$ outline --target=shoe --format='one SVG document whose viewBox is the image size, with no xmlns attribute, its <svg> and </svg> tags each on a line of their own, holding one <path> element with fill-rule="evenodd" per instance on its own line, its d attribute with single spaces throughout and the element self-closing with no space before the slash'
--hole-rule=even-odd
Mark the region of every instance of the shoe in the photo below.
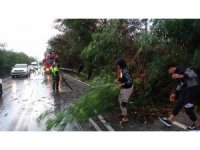
<svg viewBox="0 0 200 150">
<path fill-rule="evenodd" d="M 168 119 L 164 117 L 164 118 L 159 117 L 159 119 L 165 126 L 170 127 L 172 126 L 172 122 L 168 120 Z"/>
<path fill-rule="evenodd" d="M 120 114 L 119 116 L 120 120 L 122 120 L 124 116 L 125 115 Z"/>
<path fill-rule="evenodd" d="M 127 116 L 123 116 L 120 121 L 121 125 L 122 124 L 128 123 L 128 119 Z"/>
<path fill-rule="evenodd" d="M 186 130 L 191 131 L 195 131 L 200 130 L 200 127 L 196 127 L 195 124 L 192 125 L 186 128 Z"/>
</svg>

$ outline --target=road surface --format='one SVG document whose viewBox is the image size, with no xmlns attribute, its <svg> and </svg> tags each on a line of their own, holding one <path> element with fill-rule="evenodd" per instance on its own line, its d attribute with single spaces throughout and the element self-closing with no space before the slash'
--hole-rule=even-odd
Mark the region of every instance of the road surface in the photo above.
<svg viewBox="0 0 200 150">
<path fill-rule="evenodd" d="M 3 80 L 3 96 L 0 102 L 0 131 L 43 131 L 45 128 L 45 122 L 38 122 L 37 120 L 40 115 L 48 111 L 58 112 L 69 106 L 73 100 L 77 98 L 88 89 L 78 84 L 80 83 L 70 82 L 70 84 L 75 88 L 72 92 L 64 83 L 61 84 L 60 89 L 60 94 L 58 95 L 53 94 L 51 80 L 51 76 L 45 76 L 42 74 L 36 73 L 38 74 L 33 74 L 28 78 L 22 77 L 11 79 L 10 77 Z M 77 127 L 67 126 L 66 130 L 81 130 Z"/>
</svg>

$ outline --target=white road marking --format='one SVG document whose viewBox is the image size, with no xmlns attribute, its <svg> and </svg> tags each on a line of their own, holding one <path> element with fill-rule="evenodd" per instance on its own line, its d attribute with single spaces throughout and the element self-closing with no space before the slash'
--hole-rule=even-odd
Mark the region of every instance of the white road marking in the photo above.
<svg viewBox="0 0 200 150">
<path fill-rule="evenodd" d="M 89 117 L 89 121 L 97 131 L 102 131 L 100 127 L 90 118 Z"/>
<path fill-rule="evenodd" d="M 187 130 L 187 126 L 176 121 L 172 122 L 172 124 L 176 126 L 185 130 Z M 170 127 L 172 126 L 169 126 L 162 121 L 160 117 L 158 117 L 159 120 L 167 126 Z"/>
<path fill-rule="evenodd" d="M 76 120 L 75 123 L 76 127 L 80 130 L 78 131 L 84 131 L 80 124 L 79 123 L 78 124 Z"/>
<path fill-rule="evenodd" d="M 187 130 L 187 126 L 178 122 L 174 121 L 172 124 L 185 130 Z"/>
<path fill-rule="evenodd" d="M 109 131 L 115 131 L 110 125 L 110 124 L 105 121 L 103 117 L 104 116 L 98 115 L 99 120 L 100 120 Z"/>
</svg>

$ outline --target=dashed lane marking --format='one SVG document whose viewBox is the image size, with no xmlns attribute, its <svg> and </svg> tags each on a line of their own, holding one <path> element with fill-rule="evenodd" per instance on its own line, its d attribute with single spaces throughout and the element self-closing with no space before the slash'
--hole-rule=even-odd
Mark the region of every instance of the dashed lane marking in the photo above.
<svg viewBox="0 0 200 150">
<path fill-rule="evenodd" d="M 97 131 L 102 131 L 100 127 L 90 118 L 89 117 L 89 121 Z"/>
<path fill-rule="evenodd" d="M 172 124 L 177 126 L 185 130 L 187 130 L 187 129 L 186 125 L 182 124 L 178 122 L 174 121 Z"/>
<path fill-rule="evenodd" d="M 80 131 L 84 131 L 82 127 L 81 127 L 79 123 L 78 124 L 76 120 L 75 123 L 75 124 L 79 130 Z"/>
<path fill-rule="evenodd" d="M 104 120 L 103 116 L 99 115 L 98 116 L 99 119 L 109 131 L 115 131 L 111 126 L 111 125 Z"/>
</svg>

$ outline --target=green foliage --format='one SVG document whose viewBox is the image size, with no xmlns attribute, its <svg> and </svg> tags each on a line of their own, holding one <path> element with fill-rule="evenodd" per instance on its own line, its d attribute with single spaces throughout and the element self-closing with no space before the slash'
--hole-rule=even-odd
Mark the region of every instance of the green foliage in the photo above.
<svg viewBox="0 0 200 150">
<path fill-rule="evenodd" d="M 200 49 L 196 49 L 193 55 L 192 62 L 193 67 L 195 68 L 199 68 L 200 66 Z"/>
<path fill-rule="evenodd" d="M 112 83 L 114 81 L 114 77 L 112 77 L 112 76 L 107 74 L 103 71 L 101 71 L 100 75 L 97 76 L 93 78 L 93 79 L 90 83 L 91 86 L 96 88 L 103 85 L 108 83 Z"/>
<path fill-rule="evenodd" d="M 200 46 L 200 37 L 199 39 L 200 33 L 200 20 L 198 19 L 168 19 L 162 20 L 164 19 L 154 20 L 154 30 L 162 37 L 168 38 L 168 39 L 182 47 L 192 49 L 192 48 L 196 48 Z"/>
<path fill-rule="evenodd" d="M 89 68 L 91 65 L 96 66 L 102 66 L 106 69 L 113 65 L 113 60 L 124 55 L 125 50 L 130 49 L 136 46 L 136 42 L 132 45 L 133 41 L 136 40 L 139 34 L 137 34 L 141 29 L 142 24 L 143 26 L 143 21 L 138 19 L 127 19 L 129 20 L 121 19 L 113 19 L 108 20 L 104 19 L 57 19 L 55 22 L 55 27 L 63 33 L 56 36 L 49 40 L 48 45 L 48 50 L 55 50 L 60 57 L 61 65 L 65 67 L 78 67 L 79 64 L 85 62 L 85 67 Z"/>
<path fill-rule="evenodd" d="M 92 42 L 83 50 L 82 54 L 83 58 L 85 61 L 87 66 L 91 64 L 91 63 L 95 65 L 102 66 L 112 65 L 113 60 L 122 55 L 122 53 L 125 49 L 124 40 L 123 38 L 118 31 L 118 27 L 120 24 L 120 22 L 115 20 L 113 20 L 108 24 L 100 29 L 95 33 L 92 36 Z"/>
<path fill-rule="evenodd" d="M 154 56 L 151 62 L 147 65 L 146 70 L 148 82 L 149 88 L 149 95 L 152 99 L 152 100 L 156 101 L 157 100 L 152 98 L 157 96 L 156 95 L 160 93 L 162 89 L 160 88 L 163 86 L 165 87 L 167 83 L 165 82 L 169 80 L 169 79 L 166 68 L 168 62 L 169 62 L 167 58 L 165 57 L 158 56 Z M 164 82 L 164 86 L 163 84 Z"/>
<path fill-rule="evenodd" d="M 115 84 L 109 82 L 114 81 L 107 75 L 103 74 L 99 77 L 97 77 L 91 82 L 94 87 L 91 91 L 82 96 L 78 99 L 68 108 L 63 112 L 59 113 L 56 117 L 57 118 L 52 119 L 47 122 L 46 130 L 50 130 L 53 128 L 55 128 L 59 130 L 64 130 L 65 126 L 69 123 L 73 122 L 74 121 L 82 122 L 87 121 L 89 117 L 92 117 L 98 114 L 103 112 L 107 109 L 111 108 L 117 103 L 117 99 L 119 92 L 119 88 L 117 88 Z"/>
<path fill-rule="evenodd" d="M 71 36 L 77 40 L 80 40 L 75 42 L 78 42 L 83 41 L 86 46 L 89 42 L 90 42 L 92 37 L 91 37 L 93 30 L 94 32 L 96 28 L 95 23 L 98 21 L 94 19 L 64 19 L 63 21 L 62 19 L 62 24 L 63 24 L 69 29 L 70 29 L 76 33 L 71 32 L 75 35 L 71 35 Z M 77 39 L 74 37 L 80 37 Z M 77 46 L 77 43 L 76 44 Z"/>
<path fill-rule="evenodd" d="M 138 51 L 143 51 L 147 53 L 149 53 L 164 49 L 165 47 L 166 49 L 166 41 L 162 38 L 161 38 L 155 33 L 151 32 L 151 33 L 141 35 L 138 41 L 139 42 L 139 46 L 140 50 Z"/>
<path fill-rule="evenodd" d="M 160 81 L 156 79 L 159 79 L 168 72 L 166 70 L 167 62 L 165 57 L 157 56 L 155 56 L 153 57 L 151 62 L 147 64 L 146 72 L 147 72 L 148 81 L 151 83 L 156 82 L 154 81 L 158 82 Z"/>
</svg>

